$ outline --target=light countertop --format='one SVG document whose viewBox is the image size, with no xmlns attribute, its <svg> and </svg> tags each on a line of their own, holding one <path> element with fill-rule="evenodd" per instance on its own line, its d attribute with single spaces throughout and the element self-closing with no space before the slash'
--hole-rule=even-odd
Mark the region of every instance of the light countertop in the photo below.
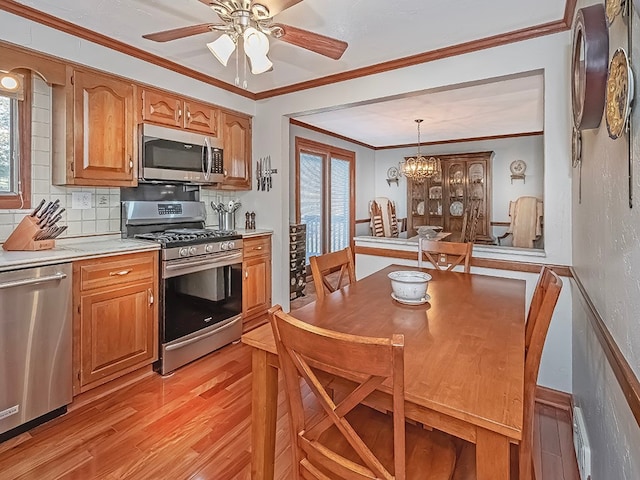
<svg viewBox="0 0 640 480">
<path fill-rule="evenodd" d="M 269 235 L 273 234 L 273 230 L 267 229 L 255 229 L 251 230 L 241 229 L 236 229 L 237 232 L 243 236 L 243 238 L 248 238 L 252 237 L 265 235 Z"/>
<path fill-rule="evenodd" d="M 35 251 L 7 251 L 0 249 L 0 271 L 4 271 L 73 261 L 78 260 L 129 253 L 158 250 L 160 246 L 152 242 L 119 238 L 119 236 L 112 236 L 107 235 L 101 236 L 57 240 L 55 248 L 47 250 Z"/>
<path fill-rule="evenodd" d="M 56 245 L 53 249 L 37 251 L 6 251 L 0 248 L 0 271 L 6 271 L 21 268 L 26 268 L 92 258 L 138 252 L 160 250 L 160 245 L 152 242 L 132 239 L 122 239 L 119 234 L 109 234 L 89 237 L 81 237 L 56 240 Z M 244 238 L 273 234 L 273 230 L 265 229 L 258 229 L 252 230 L 236 229 Z"/>
</svg>

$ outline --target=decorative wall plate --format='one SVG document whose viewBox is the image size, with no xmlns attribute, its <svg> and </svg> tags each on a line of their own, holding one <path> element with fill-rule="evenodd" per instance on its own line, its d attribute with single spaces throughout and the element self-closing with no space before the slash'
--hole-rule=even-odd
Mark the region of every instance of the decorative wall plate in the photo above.
<svg viewBox="0 0 640 480">
<path fill-rule="evenodd" d="M 450 208 L 450 214 L 457 217 L 462 216 L 464 208 L 462 202 L 458 201 L 455 201 L 451 203 Z"/>
<path fill-rule="evenodd" d="M 522 175 L 525 173 L 526 169 L 526 163 L 522 160 L 516 160 L 512 162 L 511 161 L 510 168 L 509 166 L 512 175 Z"/>
<path fill-rule="evenodd" d="M 581 140 L 581 132 L 574 127 L 572 133 L 572 167 L 576 167 L 580 164 L 581 160 L 581 147 L 582 149 Z"/>
<path fill-rule="evenodd" d="M 607 21 L 609 26 L 610 26 L 618 15 L 622 12 L 625 5 L 625 0 L 606 0 L 605 5 L 605 9 Z"/>
<path fill-rule="evenodd" d="M 393 166 L 387 170 L 387 178 L 390 179 L 397 179 L 399 176 L 399 169 Z"/>
<path fill-rule="evenodd" d="M 600 4 L 596 4 L 578 10 L 573 32 L 573 38 L 571 80 L 572 105 L 574 124 L 578 130 L 597 128 L 600 124 L 604 107 L 609 47 L 609 39 L 604 6 Z"/>
<path fill-rule="evenodd" d="M 624 132 L 630 112 L 630 108 L 633 97 L 633 73 L 630 67 L 628 57 L 626 51 L 619 47 L 615 52 L 611 60 L 609 68 L 609 75 L 607 80 L 605 117 L 609 136 L 613 139 L 619 138 Z"/>
</svg>

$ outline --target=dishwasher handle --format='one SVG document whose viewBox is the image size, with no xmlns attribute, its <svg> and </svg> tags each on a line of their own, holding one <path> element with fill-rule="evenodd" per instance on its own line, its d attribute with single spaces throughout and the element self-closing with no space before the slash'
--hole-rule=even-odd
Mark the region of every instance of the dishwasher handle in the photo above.
<svg viewBox="0 0 640 480">
<path fill-rule="evenodd" d="M 0 289 L 7 289 L 22 286 L 36 284 L 65 279 L 68 276 L 64 273 L 56 273 L 56 274 L 48 276 L 32 278 L 25 279 L 0 283 Z"/>
</svg>

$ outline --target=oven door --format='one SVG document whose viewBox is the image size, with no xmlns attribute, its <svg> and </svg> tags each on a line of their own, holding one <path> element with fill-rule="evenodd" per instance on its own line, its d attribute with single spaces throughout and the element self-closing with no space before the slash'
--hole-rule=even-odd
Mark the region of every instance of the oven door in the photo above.
<svg viewBox="0 0 640 480">
<path fill-rule="evenodd" d="M 162 268 L 161 329 L 161 373 L 166 374 L 187 363 L 239 339 L 242 331 L 242 253 L 238 252 L 224 252 L 205 256 L 163 262 Z"/>
</svg>

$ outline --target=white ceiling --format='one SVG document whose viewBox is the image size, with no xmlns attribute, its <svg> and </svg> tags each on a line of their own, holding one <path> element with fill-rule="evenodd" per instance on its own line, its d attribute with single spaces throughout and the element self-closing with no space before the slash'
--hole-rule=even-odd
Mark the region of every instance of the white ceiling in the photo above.
<svg viewBox="0 0 640 480">
<path fill-rule="evenodd" d="M 433 50 L 562 19 L 566 7 L 563 0 L 332 0 L 305 0 L 275 16 L 276 21 L 346 41 L 350 44 L 343 57 L 337 61 L 272 38 L 269 56 L 274 64 L 272 71 L 256 76 L 248 74 L 248 90 L 255 93 L 319 78 Z M 543 89 L 542 74 L 534 74 L 518 78 L 493 80 L 480 85 L 454 87 L 443 91 L 418 92 L 414 95 L 401 98 L 383 99 L 376 103 L 346 107 L 342 109 L 299 116 L 301 121 L 376 147 L 415 143 L 417 136 L 414 119 L 423 117 L 422 140 L 427 142 L 541 131 L 543 123 L 542 99 Z M 218 33 L 207 33 L 165 43 L 153 42 L 142 38 L 142 34 L 219 20 L 216 14 L 199 0 L 18 0 L 23 4 L 90 29 L 232 84 L 236 75 L 233 57 L 225 68 L 211 55 L 205 45 L 217 37 Z"/>
<path fill-rule="evenodd" d="M 416 92 L 416 95 L 382 99 L 372 103 L 351 106 L 295 117 L 301 122 L 348 137 L 374 147 L 417 143 L 417 129 L 414 119 L 424 119 L 421 125 L 421 143 L 535 132 L 543 131 L 543 76 L 540 72 L 515 78 L 493 79 L 481 84 L 459 86 L 437 91 Z"/>
</svg>

